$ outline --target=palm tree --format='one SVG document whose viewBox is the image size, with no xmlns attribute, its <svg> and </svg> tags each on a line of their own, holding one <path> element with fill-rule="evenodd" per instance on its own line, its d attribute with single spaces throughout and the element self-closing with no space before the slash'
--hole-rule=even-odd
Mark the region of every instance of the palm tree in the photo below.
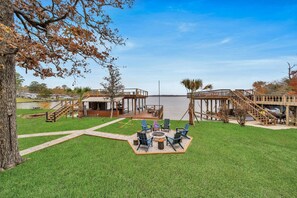
<svg viewBox="0 0 297 198">
<path fill-rule="evenodd" d="M 185 87 L 187 91 L 187 92 L 190 96 L 190 100 L 188 109 L 189 117 L 189 123 L 190 125 L 194 125 L 194 94 L 197 90 L 201 89 L 205 90 L 207 89 L 211 89 L 213 88 L 211 84 L 209 84 L 203 87 L 203 83 L 201 79 L 192 79 L 194 80 L 187 79 L 183 79 L 181 82 Z"/>
</svg>

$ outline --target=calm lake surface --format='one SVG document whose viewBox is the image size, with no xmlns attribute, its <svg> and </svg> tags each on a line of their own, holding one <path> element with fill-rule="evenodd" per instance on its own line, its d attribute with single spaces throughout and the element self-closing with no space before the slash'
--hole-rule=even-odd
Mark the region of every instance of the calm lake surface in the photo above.
<svg viewBox="0 0 297 198">
<path fill-rule="evenodd" d="M 160 97 L 160 104 L 164 106 L 164 117 L 162 118 L 169 118 L 173 120 L 179 120 L 182 118 L 186 111 L 188 107 L 189 102 L 185 95 L 184 97 Z M 33 102 L 29 103 L 17 103 L 17 108 L 20 109 L 31 109 L 34 107 L 38 107 L 43 108 L 44 104 L 44 102 Z M 148 97 L 147 100 L 147 105 L 158 105 L 159 103 L 159 98 L 157 97 Z M 60 102 L 49 102 L 49 107 L 47 108 L 51 108 L 58 104 Z M 188 114 L 186 114 L 183 119 L 183 120 L 187 120 L 188 118 Z"/>
<path fill-rule="evenodd" d="M 187 113 L 184 117 L 182 116 L 184 115 L 187 110 L 189 102 L 185 95 L 184 97 L 160 97 L 160 104 L 164 106 L 164 114 L 163 118 L 168 118 L 174 120 L 180 120 L 183 117 L 183 121 L 188 119 L 188 115 Z M 158 105 L 159 103 L 159 98 L 157 97 L 148 97 L 147 101 L 147 105 Z"/>
</svg>

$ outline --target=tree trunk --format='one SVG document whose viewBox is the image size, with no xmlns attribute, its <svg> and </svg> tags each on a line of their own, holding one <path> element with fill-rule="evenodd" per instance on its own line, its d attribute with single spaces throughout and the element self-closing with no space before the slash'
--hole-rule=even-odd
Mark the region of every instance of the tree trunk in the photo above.
<svg viewBox="0 0 297 198">
<path fill-rule="evenodd" d="M 194 125 L 194 118 L 193 105 L 193 101 L 191 97 L 190 100 L 190 101 L 188 109 L 189 117 L 189 123 L 190 125 Z"/>
<path fill-rule="evenodd" d="M 111 109 L 110 118 L 114 117 L 113 116 L 113 110 L 114 102 L 112 98 L 111 105 Z"/>
<path fill-rule="evenodd" d="M 6 169 L 14 166 L 20 163 L 22 160 L 18 150 L 18 145 L 16 129 L 16 90 L 15 67 L 15 55 L 7 53 L 0 53 L 0 170 Z M 12 27 L 14 23 L 12 6 L 10 0 L 1 0 L 0 7 L 0 23 L 1 23 L 9 27 Z M 6 52 L 13 51 L 12 49 L 7 49 L 10 47 L 3 42 L 0 42 L 0 48 L 2 52 Z"/>
</svg>

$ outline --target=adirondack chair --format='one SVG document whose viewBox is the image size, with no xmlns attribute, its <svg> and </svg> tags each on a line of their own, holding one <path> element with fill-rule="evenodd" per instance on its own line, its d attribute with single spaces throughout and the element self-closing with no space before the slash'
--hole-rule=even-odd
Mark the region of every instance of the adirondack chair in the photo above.
<svg viewBox="0 0 297 198">
<path fill-rule="evenodd" d="M 148 151 L 149 147 L 152 147 L 153 145 L 153 137 L 152 137 L 148 139 L 146 133 L 142 132 L 138 132 L 137 135 L 139 142 L 139 144 L 137 150 L 139 150 L 140 146 L 146 146 L 147 148 L 146 152 Z"/>
<path fill-rule="evenodd" d="M 170 119 L 164 119 L 164 123 L 161 125 L 159 126 L 161 126 L 161 130 L 164 131 L 168 131 L 169 133 L 170 129 Z"/>
<path fill-rule="evenodd" d="M 141 121 L 142 131 L 148 132 L 146 131 L 152 131 L 152 125 L 148 125 L 146 121 L 147 120 L 143 120 Z"/>
<path fill-rule="evenodd" d="M 177 144 L 183 149 L 184 149 L 182 145 L 181 144 L 181 140 L 182 136 L 181 138 L 181 133 L 175 133 L 174 137 L 173 138 L 166 136 L 166 145 L 170 144 L 172 148 L 176 151 L 175 147 L 173 146 L 176 144 Z"/>
<path fill-rule="evenodd" d="M 187 136 L 189 129 L 189 124 L 187 123 L 184 128 L 176 128 L 176 133 L 181 133 L 182 136 L 186 138 L 191 139 Z"/>
</svg>

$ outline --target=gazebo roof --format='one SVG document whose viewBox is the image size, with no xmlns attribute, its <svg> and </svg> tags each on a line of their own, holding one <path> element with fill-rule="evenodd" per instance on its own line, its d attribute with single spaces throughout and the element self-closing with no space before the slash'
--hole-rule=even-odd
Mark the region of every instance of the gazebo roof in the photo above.
<svg viewBox="0 0 297 198">
<path fill-rule="evenodd" d="M 87 98 L 82 100 L 82 102 L 107 102 L 105 103 L 110 102 L 110 97 L 89 97 Z M 114 100 L 114 102 L 118 102 L 122 100 L 124 98 L 122 97 L 115 97 Z"/>
</svg>

